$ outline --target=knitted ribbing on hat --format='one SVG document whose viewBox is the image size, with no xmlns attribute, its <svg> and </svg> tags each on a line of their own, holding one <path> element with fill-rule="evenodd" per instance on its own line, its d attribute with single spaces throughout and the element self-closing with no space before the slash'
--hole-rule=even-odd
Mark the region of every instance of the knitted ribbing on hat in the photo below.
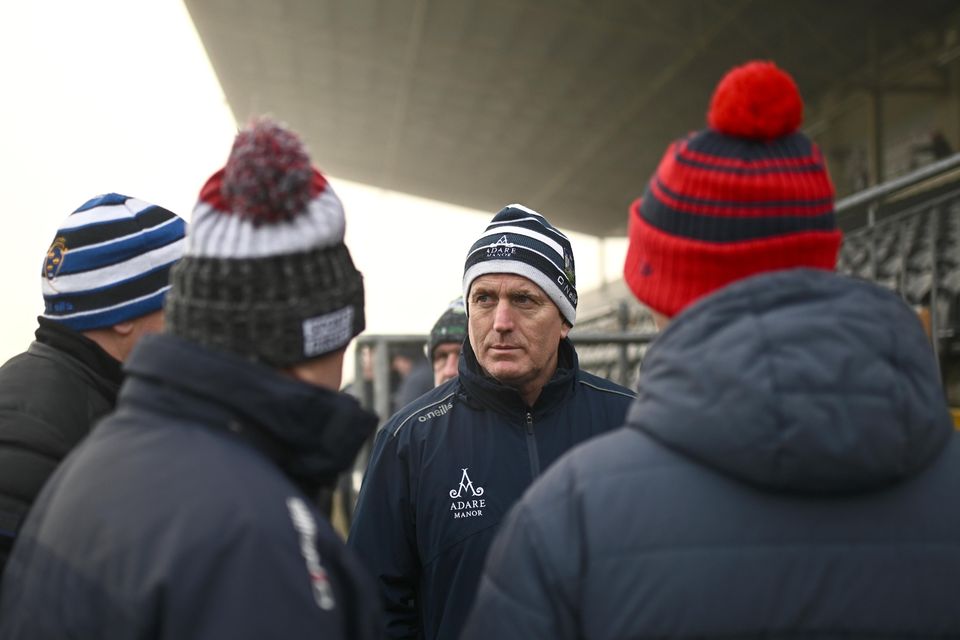
<svg viewBox="0 0 960 640">
<path fill-rule="evenodd" d="M 834 269 L 841 239 L 833 210 L 834 192 L 821 152 L 815 144 L 797 130 L 802 121 L 803 103 L 793 78 L 770 62 L 754 61 L 734 69 L 723 78 L 714 93 L 708 115 L 709 128 L 673 143 L 667 150 L 645 192 L 630 208 L 628 249 L 624 269 L 625 280 L 640 302 L 669 317 L 677 314 L 694 301 L 734 281 L 763 272 L 800 267 Z"/>
<path fill-rule="evenodd" d="M 578 299 L 573 251 L 569 239 L 540 214 L 520 204 L 510 204 L 496 214 L 480 237 L 471 247 L 466 258 L 462 282 L 464 299 L 469 301 L 469 293 L 472 282 L 481 275 L 499 273 L 519 275 L 536 283 L 556 305 L 564 319 L 572 326 L 575 322 Z"/>
<path fill-rule="evenodd" d="M 238 134 L 226 166 L 211 177 L 200 192 L 200 200 L 195 208 L 186 253 L 191 256 L 245 258 L 262 257 L 332 246 L 343 242 L 345 223 L 342 205 L 322 174 L 310 165 L 310 160 L 301 142 L 292 132 L 269 120 L 260 120 Z"/>
<path fill-rule="evenodd" d="M 302 143 L 294 133 L 269 119 L 258 120 L 237 135 L 227 164 L 206 182 L 195 207 L 184 259 L 173 274 L 173 289 L 166 305 L 169 330 L 184 337 L 277 366 L 289 366 L 342 348 L 364 328 L 362 279 L 343 243 L 345 221 L 341 203 L 322 174 L 313 167 Z"/>
</svg>

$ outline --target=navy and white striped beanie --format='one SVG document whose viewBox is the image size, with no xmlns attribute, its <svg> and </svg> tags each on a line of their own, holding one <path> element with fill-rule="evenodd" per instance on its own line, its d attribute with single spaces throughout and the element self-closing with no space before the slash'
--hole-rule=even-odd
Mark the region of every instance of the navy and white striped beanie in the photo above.
<svg viewBox="0 0 960 640">
<path fill-rule="evenodd" d="M 162 207 L 120 194 L 110 193 L 89 200 L 72 213 L 60 227 L 46 254 L 41 275 L 45 310 L 42 317 L 59 322 L 76 331 L 83 331 L 108 327 L 161 310 L 168 289 L 170 269 L 182 254 L 186 229 L 184 220 Z"/>
<path fill-rule="evenodd" d="M 484 274 L 505 273 L 522 276 L 537 284 L 558 307 L 562 316 L 571 326 L 575 323 L 578 298 L 576 284 L 574 257 L 569 239 L 552 225 L 540 214 L 520 204 L 512 204 L 505 207 L 495 215 L 480 238 L 473 244 L 467 256 L 462 284 L 464 299 L 469 301 L 469 292 L 473 281 Z"/>
<path fill-rule="evenodd" d="M 167 331 L 196 342 L 276 367 L 288 367 L 343 348 L 365 327 L 363 281 L 344 243 L 345 219 L 341 202 L 322 174 L 313 165 L 298 135 L 269 119 L 259 119 L 237 134 L 226 166 L 207 179 L 195 208 L 184 257 L 172 272 L 173 287 L 165 307 Z"/>
</svg>

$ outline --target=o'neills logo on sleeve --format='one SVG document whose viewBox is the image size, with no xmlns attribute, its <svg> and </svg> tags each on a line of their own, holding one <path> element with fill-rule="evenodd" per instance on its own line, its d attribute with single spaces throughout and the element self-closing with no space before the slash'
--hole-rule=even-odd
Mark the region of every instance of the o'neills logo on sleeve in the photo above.
<svg viewBox="0 0 960 640">
<path fill-rule="evenodd" d="M 431 419 L 444 415 L 449 411 L 452 410 L 453 405 L 452 401 L 444 404 L 441 404 L 434 409 L 421 415 L 416 419 L 420 422 L 425 422 Z"/>
<path fill-rule="evenodd" d="M 474 484 L 468 474 L 468 468 L 462 468 L 462 474 L 458 488 L 448 491 L 451 499 L 450 509 L 454 519 L 482 516 L 485 506 L 485 499 L 479 497 L 484 495 L 484 487 Z"/>
</svg>

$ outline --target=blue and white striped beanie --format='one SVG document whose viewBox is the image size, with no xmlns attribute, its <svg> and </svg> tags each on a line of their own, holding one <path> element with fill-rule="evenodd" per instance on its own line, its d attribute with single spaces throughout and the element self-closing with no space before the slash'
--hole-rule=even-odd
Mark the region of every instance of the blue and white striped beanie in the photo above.
<svg viewBox="0 0 960 640">
<path fill-rule="evenodd" d="M 470 288 L 476 278 L 485 274 L 506 273 L 522 276 L 537 284 L 557 306 L 565 320 L 572 326 L 575 322 L 578 299 L 573 251 L 569 239 L 552 225 L 540 214 L 520 204 L 510 204 L 496 214 L 482 235 L 472 246 L 467 256 L 462 284 L 464 299 L 468 301 Z"/>
<path fill-rule="evenodd" d="M 164 208 L 124 195 L 110 193 L 93 198 L 76 209 L 60 227 L 46 254 L 41 275 L 45 310 L 42 317 L 59 322 L 76 331 L 108 327 L 161 310 L 168 289 L 170 269 L 182 254 L 186 229 L 184 220 Z"/>
</svg>

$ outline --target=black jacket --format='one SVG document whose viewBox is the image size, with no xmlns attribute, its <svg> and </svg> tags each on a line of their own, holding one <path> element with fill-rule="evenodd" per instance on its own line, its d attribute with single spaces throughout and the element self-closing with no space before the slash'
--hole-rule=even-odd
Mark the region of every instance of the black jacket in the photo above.
<svg viewBox="0 0 960 640">
<path fill-rule="evenodd" d="M 444 383 L 392 417 L 379 433 L 362 488 L 348 542 L 379 581 L 387 612 L 388 636 L 395 638 L 457 638 L 472 601 L 487 550 L 501 519 L 532 481 L 564 452 L 583 441 L 620 425 L 633 395 L 629 390 L 580 370 L 570 341 L 561 341 L 559 369 L 532 408 L 528 408 L 516 391 L 482 375 L 469 343 L 465 343 L 457 379 Z"/>
<path fill-rule="evenodd" d="M 88 434 L 94 422 L 113 409 L 122 378 L 121 365 L 90 339 L 56 322 L 40 318 L 36 338 L 27 351 L 12 358 L 0 368 L 0 575 L 24 517 L 46 480 L 65 456 Z"/>
<path fill-rule="evenodd" d="M 873 285 L 818 271 L 798 270 L 749 278 L 726 288 L 683 311 L 649 349 L 626 427 L 582 447 L 556 464 L 524 497 L 495 541 L 464 638 L 723 638 L 846 639 L 960 637 L 960 448 L 944 399 L 932 350 L 915 314 L 893 294 Z"/>
<path fill-rule="evenodd" d="M 313 493 L 347 466 L 375 424 L 375 417 L 361 410 L 353 398 L 298 382 L 268 368 L 167 335 L 144 337 L 126 364 L 127 376 L 115 412 L 101 422 L 50 479 L 27 519 L 7 568 L 0 608 L 0 639 L 44 640 L 48 638 L 149 639 L 371 638 L 379 635 L 379 610 L 375 588 L 312 503 Z"/>
</svg>

